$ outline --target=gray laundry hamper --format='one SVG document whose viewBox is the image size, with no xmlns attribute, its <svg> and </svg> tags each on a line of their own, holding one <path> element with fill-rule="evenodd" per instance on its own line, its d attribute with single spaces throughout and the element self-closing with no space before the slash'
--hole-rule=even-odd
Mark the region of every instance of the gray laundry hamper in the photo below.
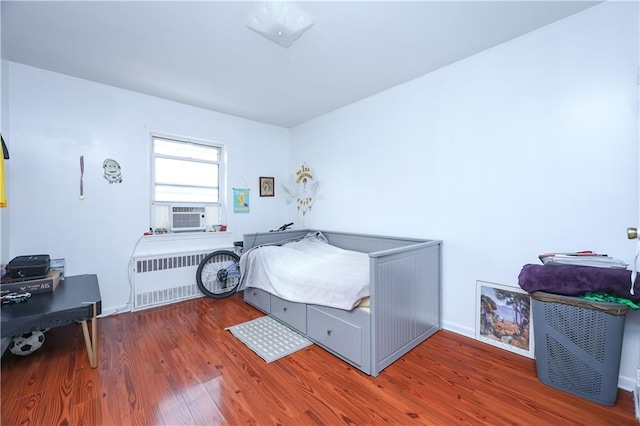
<svg viewBox="0 0 640 426">
<path fill-rule="evenodd" d="M 623 304 L 590 301 L 579 297 L 564 296 L 541 292 L 531 293 L 534 328 L 536 368 L 539 380 L 545 384 L 603 405 L 612 406 L 616 402 L 618 381 L 625 317 L 630 307 Z"/>
</svg>

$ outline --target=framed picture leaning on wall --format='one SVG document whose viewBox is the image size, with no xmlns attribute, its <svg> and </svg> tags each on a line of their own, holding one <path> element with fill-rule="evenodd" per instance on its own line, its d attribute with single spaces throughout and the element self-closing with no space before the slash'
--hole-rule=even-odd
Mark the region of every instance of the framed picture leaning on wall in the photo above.
<svg viewBox="0 0 640 426">
<path fill-rule="evenodd" d="M 530 358 L 534 358 L 533 323 L 531 315 L 531 300 L 529 294 L 518 287 L 511 287 L 477 280 L 477 294 L 476 339 L 497 347 L 511 351 Z"/>
<path fill-rule="evenodd" d="M 274 177 L 259 177 L 260 197 L 274 197 L 275 193 Z"/>
</svg>

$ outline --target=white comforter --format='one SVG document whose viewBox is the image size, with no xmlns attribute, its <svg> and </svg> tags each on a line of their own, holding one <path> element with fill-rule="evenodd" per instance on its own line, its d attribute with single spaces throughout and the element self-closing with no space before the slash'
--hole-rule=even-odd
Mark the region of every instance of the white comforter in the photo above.
<svg viewBox="0 0 640 426">
<path fill-rule="evenodd" d="M 369 254 L 345 250 L 328 244 L 322 234 L 314 232 L 297 241 L 286 243 L 282 245 L 264 245 L 249 250 L 241 257 L 240 266 L 242 276 L 239 291 L 251 286 L 261 289 L 289 301 L 321 305 L 349 310 L 358 305 L 360 299 L 369 295 Z"/>
</svg>

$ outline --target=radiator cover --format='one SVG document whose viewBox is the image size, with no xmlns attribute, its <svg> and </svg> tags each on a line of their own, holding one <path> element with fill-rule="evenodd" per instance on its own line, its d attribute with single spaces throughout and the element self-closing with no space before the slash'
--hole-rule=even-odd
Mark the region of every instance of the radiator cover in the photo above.
<svg viewBox="0 0 640 426">
<path fill-rule="evenodd" d="M 196 284 L 196 271 L 201 260 L 212 251 L 157 255 L 144 257 L 134 257 L 132 265 L 133 305 L 133 311 L 154 307 L 203 296 Z"/>
</svg>

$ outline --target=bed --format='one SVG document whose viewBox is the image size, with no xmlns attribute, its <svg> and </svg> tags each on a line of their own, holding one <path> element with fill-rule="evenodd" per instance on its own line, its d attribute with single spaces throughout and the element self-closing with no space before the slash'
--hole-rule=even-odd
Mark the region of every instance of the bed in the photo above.
<svg viewBox="0 0 640 426">
<path fill-rule="evenodd" d="M 368 303 L 358 304 L 353 310 L 300 301 L 288 300 L 264 289 L 253 286 L 251 273 L 244 275 L 241 289 L 246 302 L 302 334 L 337 357 L 369 375 L 376 376 L 385 368 L 435 333 L 441 328 L 441 271 L 442 241 L 315 230 L 306 229 L 265 233 L 245 234 L 243 239 L 244 259 L 253 248 L 301 238 L 312 232 L 320 232 L 330 245 L 351 251 L 366 253 L 369 267 L 368 286 Z"/>
</svg>

